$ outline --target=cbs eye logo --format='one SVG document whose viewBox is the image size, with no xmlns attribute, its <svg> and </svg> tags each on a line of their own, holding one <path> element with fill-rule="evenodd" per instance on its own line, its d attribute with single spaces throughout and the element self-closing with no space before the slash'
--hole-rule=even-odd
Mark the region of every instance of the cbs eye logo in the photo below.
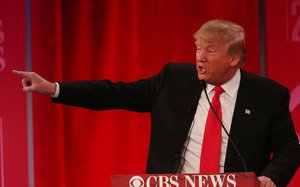
<svg viewBox="0 0 300 187">
<path fill-rule="evenodd" d="M 144 181 L 142 177 L 138 176 L 134 176 L 130 179 L 129 184 L 129 186 L 132 187 L 144 187 Z"/>
</svg>

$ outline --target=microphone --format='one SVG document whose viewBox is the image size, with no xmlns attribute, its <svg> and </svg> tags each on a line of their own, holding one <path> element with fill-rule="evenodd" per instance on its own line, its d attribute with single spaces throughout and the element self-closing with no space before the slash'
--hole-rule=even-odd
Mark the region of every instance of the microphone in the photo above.
<svg viewBox="0 0 300 187">
<path fill-rule="evenodd" d="M 206 89 L 206 84 L 205 80 L 202 80 L 201 78 L 199 85 L 200 83 L 200 87 L 203 89 Z"/>
<path fill-rule="evenodd" d="M 222 128 L 225 132 L 229 140 L 229 141 L 238 155 L 242 163 L 244 170 L 244 172 L 247 172 L 248 171 L 247 166 L 244 160 L 244 159 L 237 148 L 230 136 L 222 121 L 213 107 L 209 99 L 206 89 L 206 82 L 203 80 L 201 80 L 201 83 L 203 87 L 205 94 L 207 100 L 213 112 Z"/>
<path fill-rule="evenodd" d="M 198 103 L 199 98 L 202 91 L 205 87 L 206 85 L 204 84 L 206 84 L 204 80 L 200 80 L 199 84 L 199 88 L 197 92 L 196 92 L 191 105 L 187 107 L 187 112 L 190 113 L 195 113 Z"/>
</svg>

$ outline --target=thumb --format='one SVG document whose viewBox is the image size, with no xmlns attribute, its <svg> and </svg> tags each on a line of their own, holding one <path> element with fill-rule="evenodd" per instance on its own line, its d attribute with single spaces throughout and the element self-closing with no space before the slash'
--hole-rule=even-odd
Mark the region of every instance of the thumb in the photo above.
<svg viewBox="0 0 300 187">
<path fill-rule="evenodd" d="M 27 93 L 29 92 L 33 92 L 34 90 L 33 86 L 31 85 L 29 86 L 25 86 L 23 87 L 23 91 Z"/>
</svg>

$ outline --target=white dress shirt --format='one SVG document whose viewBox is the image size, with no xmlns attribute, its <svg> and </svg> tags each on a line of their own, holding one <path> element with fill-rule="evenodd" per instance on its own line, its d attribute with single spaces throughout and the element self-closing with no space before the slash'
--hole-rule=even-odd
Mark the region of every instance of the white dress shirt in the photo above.
<svg viewBox="0 0 300 187">
<path fill-rule="evenodd" d="M 204 91 L 202 91 L 198 104 L 196 112 L 191 127 L 190 131 L 189 136 L 186 141 L 182 157 L 185 161 L 182 168 L 181 173 L 199 173 L 201 152 L 207 114 L 210 107 L 205 95 Z M 230 129 L 237 96 L 237 92 L 240 84 L 240 80 L 241 76 L 240 70 L 238 70 L 232 79 L 225 83 L 226 84 L 221 85 L 224 91 L 220 96 L 220 100 L 222 108 L 222 121 L 227 131 L 230 132 Z M 220 173 L 224 172 L 224 167 L 227 147 L 228 141 L 228 137 L 223 129 L 222 130 L 221 154 L 220 157 L 220 166 L 219 171 Z M 207 84 L 206 90 L 211 101 L 214 94 L 213 85 Z"/>
<path fill-rule="evenodd" d="M 53 98 L 57 98 L 59 95 L 60 91 L 60 87 L 58 83 L 56 82 L 55 81 L 56 87 L 55 92 L 52 96 Z"/>
</svg>

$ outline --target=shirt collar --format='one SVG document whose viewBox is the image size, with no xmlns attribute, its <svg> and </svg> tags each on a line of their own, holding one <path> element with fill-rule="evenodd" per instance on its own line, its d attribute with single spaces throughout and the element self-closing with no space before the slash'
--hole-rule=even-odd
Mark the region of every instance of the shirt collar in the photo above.
<svg viewBox="0 0 300 187">
<path fill-rule="evenodd" d="M 241 74 L 240 69 L 238 69 L 235 74 L 230 80 L 223 84 L 221 86 L 228 95 L 233 98 L 237 93 L 240 83 L 241 78 Z M 207 84 L 207 92 L 209 93 L 213 90 L 214 86 L 215 85 Z"/>
</svg>

